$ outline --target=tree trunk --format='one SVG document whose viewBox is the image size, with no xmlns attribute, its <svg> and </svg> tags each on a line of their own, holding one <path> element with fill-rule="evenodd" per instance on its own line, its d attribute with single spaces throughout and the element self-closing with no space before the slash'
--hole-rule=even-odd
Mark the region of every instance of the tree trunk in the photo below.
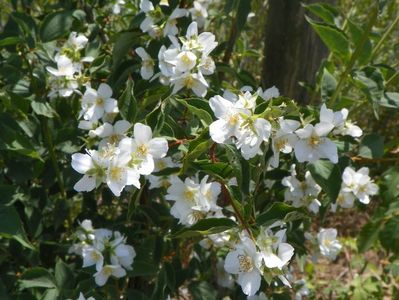
<svg viewBox="0 0 399 300">
<path fill-rule="evenodd" d="M 312 2 L 323 2 L 322 0 L 310 0 L 306 1 L 294 0 L 269 0 L 269 10 L 266 23 L 264 57 L 262 75 L 262 83 L 265 88 L 275 85 L 279 89 L 281 94 L 294 99 L 301 104 L 307 104 L 309 101 L 309 96 L 305 88 L 300 86 L 299 82 L 314 84 L 316 73 L 322 61 L 328 54 L 328 50 L 304 18 L 305 13 L 305 9 L 301 6 L 301 2 L 309 3 Z M 333 3 L 335 0 L 324 0 L 324 2 Z"/>
</svg>

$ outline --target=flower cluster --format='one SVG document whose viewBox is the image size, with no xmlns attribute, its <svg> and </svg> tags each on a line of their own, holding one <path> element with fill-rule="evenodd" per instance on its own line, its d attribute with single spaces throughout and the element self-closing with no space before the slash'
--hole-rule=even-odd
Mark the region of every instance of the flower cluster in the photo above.
<svg viewBox="0 0 399 300">
<path fill-rule="evenodd" d="M 315 182 L 311 175 L 309 171 L 306 171 L 305 176 L 303 181 L 298 180 L 297 175 L 295 168 L 295 163 L 291 167 L 291 175 L 283 178 L 282 184 L 288 188 L 285 190 L 284 197 L 286 202 L 291 202 L 294 207 L 307 207 L 309 211 L 314 213 L 318 213 L 321 204 L 317 197 L 321 191 L 321 187 Z"/>
<path fill-rule="evenodd" d="M 214 50 L 217 45 L 214 34 L 208 32 L 198 33 L 197 23 L 193 22 L 189 26 L 185 37 L 177 38 L 169 34 L 169 38 L 172 43 L 168 48 L 164 45 L 160 48 L 158 56 L 158 65 L 160 72 L 153 77 L 159 77 L 161 83 L 165 85 L 172 85 L 174 94 L 182 89 L 186 88 L 193 91 L 198 96 L 203 97 L 207 94 L 208 84 L 203 75 L 210 75 L 214 73 L 215 68 L 215 64 L 213 60 L 209 55 Z M 141 76 L 145 79 L 150 79 L 154 73 L 154 61 L 148 53 L 141 47 L 135 50 L 142 60 Z"/>
<path fill-rule="evenodd" d="M 118 278 L 126 276 L 126 270 L 131 270 L 136 253 L 133 247 L 126 244 L 126 238 L 117 231 L 111 231 L 107 229 L 94 229 L 90 220 L 84 220 L 75 234 L 78 242 L 70 248 L 70 252 L 81 256 L 83 260 L 83 267 L 88 267 L 95 266 L 96 272 L 94 275 L 95 281 L 98 286 L 103 286 L 111 276 Z"/>
<path fill-rule="evenodd" d="M 100 143 L 99 150 L 87 150 L 86 154 L 78 153 L 72 154 L 72 167 L 78 172 L 84 175 L 74 186 L 75 190 L 80 191 L 91 191 L 102 183 L 106 183 L 115 195 L 119 197 L 125 186 L 132 185 L 140 189 L 140 175 L 149 175 L 154 171 L 155 165 L 154 159 L 159 159 L 166 156 L 168 149 L 168 144 L 166 138 L 153 138 L 151 129 L 149 126 L 139 123 L 134 124 L 133 137 L 127 137 L 125 134 L 131 125 L 126 121 L 122 120 L 115 123 L 107 134 L 99 135 L 104 138 Z"/>
<path fill-rule="evenodd" d="M 201 219 L 209 217 L 219 217 L 223 216 L 221 209 L 216 202 L 217 198 L 221 191 L 221 187 L 219 183 L 213 182 L 208 183 L 208 176 L 205 176 L 199 183 L 195 180 L 187 177 L 184 182 L 176 176 L 172 178 L 170 187 L 167 190 L 166 200 L 175 201 L 171 208 L 170 212 L 175 218 L 179 219 L 179 223 L 186 225 L 192 225 Z"/>
<path fill-rule="evenodd" d="M 283 269 L 289 262 L 294 253 L 294 248 L 289 244 L 285 242 L 286 238 L 286 229 L 280 229 L 275 232 L 275 228 L 282 226 L 281 221 L 266 228 L 260 227 L 260 233 L 256 241 L 245 234 L 241 234 L 239 240 L 231 251 L 226 256 L 224 268 L 228 273 L 236 275 L 237 282 L 241 287 L 243 292 L 248 296 L 252 296 L 256 294 L 260 287 L 261 279 L 267 273 L 268 276 L 277 276 L 286 285 L 291 286 L 284 276 Z"/>
<path fill-rule="evenodd" d="M 270 122 L 263 118 L 255 114 L 256 101 L 258 97 L 258 92 L 253 94 L 249 91 L 241 92 L 238 95 L 226 90 L 222 97 L 218 95 L 210 98 L 209 102 L 210 106 L 218 120 L 212 123 L 209 128 L 210 135 L 213 141 L 217 143 L 226 143 L 233 141 L 238 149 L 240 149 L 243 157 L 248 160 L 260 153 L 261 144 L 269 139 L 272 128 Z"/>
<path fill-rule="evenodd" d="M 49 67 L 51 66 L 45 67 L 50 74 L 50 84 L 51 90 L 48 96 L 52 98 L 58 95 L 62 97 L 69 97 L 75 92 L 80 93 L 78 90 L 80 84 L 83 80 L 83 76 L 82 72 L 84 67 L 83 63 L 93 61 L 93 57 L 82 57 L 82 51 L 85 47 L 88 41 L 88 39 L 83 35 L 72 32 L 62 48 L 58 49 L 58 51 L 53 58 L 58 68 Z"/>
<path fill-rule="evenodd" d="M 355 199 L 358 199 L 361 203 L 366 204 L 370 203 L 370 196 L 378 194 L 378 187 L 372 180 L 369 175 L 369 170 L 366 166 L 356 171 L 350 167 L 346 167 L 343 173 L 342 178 L 342 184 L 341 189 L 336 201 L 335 206 L 333 206 L 333 210 L 335 210 L 337 205 L 344 208 L 352 208 L 354 204 Z"/>
</svg>

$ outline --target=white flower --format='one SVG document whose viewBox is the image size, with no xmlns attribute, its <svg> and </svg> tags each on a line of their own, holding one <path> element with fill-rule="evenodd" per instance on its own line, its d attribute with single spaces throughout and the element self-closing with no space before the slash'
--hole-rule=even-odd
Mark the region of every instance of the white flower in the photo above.
<svg viewBox="0 0 399 300">
<path fill-rule="evenodd" d="M 321 204 L 317 197 L 321 191 L 321 187 L 315 182 L 308 170 L 305 174 L 305 181 L 299 181 L 296 177 L 295 165 L 291 165 L 291 175 L 283 178 L 282 184 L 288 188 L 284 193 L 285 201 L 292 202 L 293 207 L 300 207 L 305 206 L 314 213 L 318 213 Z"/>
<path fill-rule="evenodd" d="M 198 27 L 196 22 L 192 22 L 187 29 L 186 35 L 186 39 L 183 43 L 183 50 L 195 50 L 201 52 L 203 56 L 207 56 L 215 49 L 218 44 L 215 40 L 215 35 L 209 32 L 204 32 L 198 35 Z"/>
<path fill-rule="evenodd" d="M 81 115 L 83 114 L 85 120 L 93 122 L 98 120 L 104 116 L 104 113 L 119 113 L 117 102 L 114 98 L 111 98 L 112 94 L 112 88 L 107 84 L 101 83 L 98 89 L 98 91 L 88 86 L 82 98 L 82 110 Z"/>
<path fill-rule="evenodd" d="M 126 185 L 133 185 L 137 188 L 140 188 L 140 183 L 139 181 L 140 175 L 137 170 L 128 166 L 129 161 L 131 160 L 131 156 L 125 153 L 120 153 L 115 157 L 111 160 L 107 172 L 106 183 L 115 196 L 119 197 L 122 191 Z"/>
<path fill-rule="evenodd" d="M 218 95 L 213 97 L 209 99 L 209 104 L 215 115 L 218 120 L 210 124 L 209 130 L 212 140 L 218 143 L 224 143 L 231 137 L 239 135 L 239 129 L 243 121 L 242 114 L 249 115 L 249 111 L 243 109 L 239 109 L 234 106 L 234 103 Z"/>
<path fill-rule="evenodd" d="M 272 98 L 276 98 L 280 96 L 279 90 L 274 86 L 270 88 L 269 88 L 264 91 L 260 88 L 259 88 L 257 92 L 261 98 L 265 100 L 266 101 L 270 100 Z"/>
<path fill-rule="evenodd" d="M 65 46 L 69 48 L 71 48 L 75 50 L 79 50 L 83 49 L 86 45 L 88 41 L 88 38 L 82 34 L 78 34 L 77 32 L 71 32 Z"/>
<path fill-rule="evenodd" d="M 121 8 L 126 4 L 124 0 L 117 0 L 115 4 L 112 6 L 112 10 L 113 14 L 117 14 L 116 15 L 121 13 Z"/>
<path fill-rule="evenodd" d="M 83 262 L 83 267 L 88 267 L 94 265 L 96 266 L 96 270 L 99 271 L 103 268 L 104 258 L 100 250 L 95 247 L 90 246 L 88 247 L 83 248 L 82 252 Z"/>
<path fill-rule="evenodd" d="M 126 271 L 121 266 L 117 265 L 105 265 L 101 270 L 94 274 L 96 284 L 99 286 L 104 286 L 110 276 L 116 277 L 117 278 L 121 278 L 125 276 L 126 276 Z"/>
<path fill-rule="evenodd" d="M 194 93 L 196 95 L 199 97 L 205 97 L 207 93 L 208 84 L 201 72 L 200 72 L 192 74 L 190 73 L 184 73 L 181 75 L 176 77 L 171 80 L 171 84 L 174 86 L 173 89 L 172 93 L 176 93 L 182 89 L 184 88 L 191 89 Z"/>
<path fill-rule="evenodd" d="M 137 169 L 137 172 L 143 175 L 148 175 L 154 171 L 154 159 L 159 159 L 165 157 L 167 153 L 168 149 L 168 144 L 166 138 L 152 138 L 152 131 L 150 127 L 146 125 L 137 122 L 134 126 L 134 139 L 130 138 L 125 138 L 119 143 L 119 147 L 121 151 L 131 157 L 130 162 L 131 166 Z"/>
<path fill-rule="evenodd" d="M 227 273 L 238 275 L 237 282 L 241 287 L 243 292 L 248 296 L 252 296 L 256 294 L 260 287 L 261 282 L 261 278 L 262 270 L 261 272 L 262 259 L 261 254 L 257 250 L 255 245 L 251 239 L 247 237 L 242 237 L 240 243 L 236 245 L 235 250 L 229 252 L 226 257 L 224 267 Z"/>
<path fill-rule="evenodd" d="M 140 25 L 140 29 L 144 32 L 148 32 L 151 36 L 155 37 L 156 35 L 155 28 L 155 24 L 154 26 L 155 21 L 152 16 L 153 15 L 152 13 L 155 9 L 151 1 L 147 0 L 141 0 L 140 5 L 140 11 L 145 13 L 146 17 Z"/>
<path fill-rule="evenodd" d="M 170 63 L 176 66 L 176 70 L 183 73 L 183 72 L 187 72 L 194 68 L 196 66 L 197 62 L 197 58 L 195 54 L 193 52 L 189 51 L 181 51 L 173 61 L 167 61 Z"/>
<path fill-rule="evenodd" d="M 116 145 L 121 140 L 126 137 L 126 133 L 131 126 L 131 125 L 128 121 L 124 120 L 118 120 L 113 126 L 109 123 L 105 123 L 94 130 L 89 130 L 89 135 L 92 137 L 97 136 L 103 139 L 100 141 L 99 148 L 105 147 L 108 144 Z"/>
<path fill-rule="evenodd" d="M 95 150 L 87 150 L 87 154 L 76 153 L 72 155 L 72 168 L 79 173 L 85 175 L 74 185 L 74 189 L 79 192 L 88 192 L 92 190 L 103 182 L 105 178 L 107 163 L 99 154 L 99 152 Z"/>
<path fill-rule="evenodd" d="M 114 236 L 115 238 L 111 243 L 112 250 L 111 251 L 111 257 L 110 257 L 112 265 L 120 265 L 126 269 L 131 271 L 132 267 L 133 261 L 136 256 L 136 253 L 133 247 L 125 244 L 125 237 L 123 236 L 118 232 L 114 232 Z"/>
<path fill-rule="evenodd" d="M 77 71 L 71 59 L 69 58 L 65 55 L 60 55 L 56 57 L 57 69 L 56 69 L 52 67 L 46 67 L 47 71 L 51 73 L 53 75 L 57 77 L 65 76 L 68 77 L 72 77 Z"/>
<path fill-rule="evenodd" d="M 191 15 L 193 21 L 197 21 L 196 22 L 200 28 L 204 27 L 206 19 L 208 16 L 208 14 L 207 9 L 205 5 L 198 1 L 194 1 L 193 3 L 193 7 L 189 9 L 189 11 Z"/>
<path fill-rule="evenodd" d="M 337 146 L 331 140 L 326 137 L 331 131 L 334 127 L 334 124 L 322 122 L 315 125 L 308 124 L 303 128 L 296 130 L 295 132 L 299 138 L 294 147 L 295 156 L 299 162 L 304 162 L 306 161 L 313 162 L 322 158 L 327 158 L 333 163 L 337 163 L 338 159 Z"/>
<path fill-rule="evenodd" d="M 271 124 L 266 120 L 262 118 L 257 118 L 255 121 L 239 128 L 238 133 L 236 136 L 237 139 L 236 143 L 236 147 L 241 150 L 242 157 L 247 160 L 261 153 L 260 148 L 261 144 L 269 139 L 271 132 Z"/>
<path fill-rule="evenodd" d="M 257 244 L 261 251 L 261 256 L 263 261 L 267 268 L 277 268 L 281 270 L 284 266 L 288 264 L 294 253 L 294 248 L 289 244 L 284 242 L 285 240 L 285 229 L 280 230 L 274 234 L 270 229 L 261 228 L 261 232 L 257 239 Z"/>
<path fill-rule="evenodd" d="M 320 122 L 331 123 L 334 125 L 333 133 L 337 135 L 348 135 L 354 137 L 360 137 L 363 133 L 361 129 L 357 126 L 347 121 L 349 111 L 345 108 L 338 112 L 334 112 L 330 109 L 327 108 L 325 104 L 323 104 L 320 111 Z"/>
<path fill-rule="evenodd" d="M 142 61 L 142 66 L 140 72 L 140 73 L 143 79 L 147 80 L 151 78 L 154 74 L 154 62 L 150 55 L 146 52 L 144 48 L 140 47 L 134 50 L 138 54 Z"/>
<path fill-rule="evenodd" d="M 317 239 L 319 244 L 320 253 L 324 256 L 331 260 L 335 260 L 335 259 L 337 255 L 340 251 L 342 247 L 342 246 L 336 238 L 337 236 L 337 231 L 335 228 L 331 228 L 325 229 L 322 228 L 317 235 Z"/>
<path fill-rule="evenodd" d="M 80 297 L 76 300 L 95 300 L 95 298 L 94 297 L 90 297 L 86 299 L 83 294 L 84 293 L 80 293 L 79 296 Z"/>
<path fill-rule="evenodd" d="M 179 223 L 186 225 L 192 225 L 200 219 L 206 218 L 208 214 L 213 212 L 216 213 L 220 211 L 220 207 L 216 205 L 216 199 L 220 192 L 220 184 L 215 182 L 207 183 L 208 176 L 205 176 L 199 184 L 187 177 L 184 182 L 176 176 L 171 181 L 171 185 L 168 189 L 165 198 L 166 200 L 175 201 L 170 212 L 175 218 L 179 219 Z"/>
<path fill-rule="evenodd" d="M 342 192 L 351 192 L 357 198 L 358 198 L 361 203 L 366 204 L 370 203 L 370 196 L 378 194 L 378 186 L 373 182 L 369 176 L 369 169 L 365 167 L 361 168 L 357 172 L 350 167 L 346 167 L 343 173 L 342 178 L 343 181 L 342 186 Z"/>
<path fill-rule="evenodd" d="M 279 125 L 280 127 L 277 131 L 272 138 L 272 144 L 273 156 L 270 162 L 272 167 L 277 168 L 279 164 L 279 154 L 280 152 L 288 154 L 292 152 L 293 148 L 298 140 L 298 137 L 293 133 L 301 125 L 298 121 L 286 119 L 284 120 L 281 116 L 279 119 Z"/>
<path fill-rule="evenodd" d="M 177 35 L 178 31 L 178 29 L 176 25 L 177 23 L 177 19 L 182 17 L 186 16 L 188 12 L 187 11 L 186 9 L 176 8 L 175 8 L 170 16 L 169 16 L 163 29 L 163 34 L 165 37 L 170 35 L 173 36 Z"/>
<path fill-rule="evenodd" d="M 344 208 L 352 208 L 354 204 L 355 197 L 352 192 L 345 192 L 341 190 L 336 200 L 336 204 Z"/>
</svg>

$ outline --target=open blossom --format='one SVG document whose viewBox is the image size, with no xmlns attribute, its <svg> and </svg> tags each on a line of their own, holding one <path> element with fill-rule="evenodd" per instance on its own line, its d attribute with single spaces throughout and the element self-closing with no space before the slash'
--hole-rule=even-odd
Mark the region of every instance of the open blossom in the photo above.
<svg viewBox="0 0 399 300">
<path fill-rule="evenodd" d="M 150 55 L 146 52 L 144 48 L 140 47 L 134 50 L 138 54 L 142 61 L 142 65 L 140 71 L 140 73 L 143 79 L 147 80 L 151 78 L 154 74 L 154 62 Z"/>
<path fill-rule="evenodd" d="M 96 187 L 100 185 L 105 179 L 106 169 L 108 165 L 107 161 L 102 157 L 98 151 L 94 150 L 87 150 L 87 154 L 76 153 L 72 155 L 72 168 L 84 176 L 74 185 L 74 189 L 79 192 L 87 192 L 92 191 Z"/>
<path fill-rule="evenodd" d="M 112 96 L 112 91 L 111 87 L 107 84 L 101 83 L 97 91 L 91 87 L 87 87 L 85 92 L 82 98 L 82 108 L 81 115 L 83 115 L 84 119 L 93 122 L 98 120 L 103 117 L 105 113 L 114 114 L 119 112 L 117 102 Z"/>
<path fill-rule="evenodd" d="M 347 121 L 349 111 L 345 108 L 338 112 L 334 112 L 330 109 L 327 108 L 325 104 L 323 104 L 320 111 L 320 122 L 330 123 L 334 125 L 333 134 L 340 135 L 348 135 L 354 137 L 360 137 L 363 133 L 361 129 L 357 126 Z"/>
<path fill-rule="evenodd" d="M 274 86 L 271 87 L 263 91 L 260 87 L 257 92 L 261 98 L 267 101 L 273 98 L 276 98 L 280 96 L 280 93 L 278 89 Z"/>
<path fill-rule="evenodd" d="M 321 187 L 315 182 L 309 171 L 305 172 L 305 181 L 300 181 L 296 176 L 295 165 L 291 165 L 291 175 L 283 178 L 282 183 L 287 188 L 284 194 L 285 201 L 292 202 L 293 207 L 300 207 L 304 206 L 314 213 L 318 213 L 321 204 L 317 197 L 321 191 Z"/>
<path fill-rule="evenodd" d="M 165 37 L 170 35 L 174 36 L 178 34 L 178 29 L 176 25 L 177 23 L 177 19 L 181 18 L 187 15 L 188 11 L 185 9 L 179 8 L 175 8 L 171 14 L 168 18 L 165 25 L 163 29 L 163 34 Z"/>
<path fill-rule="evenodd" d="M 110 277 L 112 276 L 116 278 L 121 278 L 125 276 L 126 276 L 126 270 L 121 267 L 122 266 L 116 265 L 105 265 L 101 270 L 97 271 L 94 275 L 95 281 L 98 286 L 102 286 L 105 285 L 109 278 Z"/>
<path fill-rule="evenodd" d="M 127 131 L 131 128 L 132 124 L 125 120 L 119 120 L 113 125 L 109 123 L 105 123 L 94 130 L 90 130 L 89 133 L 90 136 L 94 137 L 96 136 L 102 139 L 99 145 L 100 148 L 104 147 L 108 144 L 112 144 L 115 145 L 119 143 L 122 139 L 126 137 Z"/>
<path fill-rule="evenodd" d="M 193 3 L 193 7 L 189 9 L 190 15 L 191 13 L 192 20 L 197 22 L 199 28 L 203 28 L 205 24 L 205 22 L 208 17 L 208 15 L 207 6 L 203 3 L 199 1 L 194 1 Z"/>
<path fill-rule="evenodd" d="M 261 232 L 257 239 L 257 244 L 261 250 L 261 254 L 262 260 L 267 268 L 276 268 L 281 269 L 288 264 L 294 253 L 294 248 L 289 244 L 285 242 L 286 237 L 285 236 L 286 229 L 281 229 L 274 234 L 270 228 L 261 228 Z"/>
<path fill-rule="evenodd" d="M 378 194 L 378 186 L 373 182 L 369 176 L 369 170 L 366 166 L 356 171 L 350 167 L 346 167 L 344 171 L 342 176 L 342 180 L 343 180 L 341 189 L 342 193 L 351 193 L 362 203 L 367 205 L 370 201 L 370 196 Z"/>
<path fill-rule="evenodd" d="M 342 246 L 337 239 L 337 231 L 335 228 L 331 228 L 325 229 L 322 228 L 317 235 L 317 239 L 319 244 L 320 253 L 324 256 L 325 256 L 331 260 L 335 260 L 335 259 L 337 255 L 340 251 L 342 247 Z"/>
<path fill-rule="evenodd" d="M 220 193 L 220 184 L 216 182 L 207 183 L 208 176 L 205 176 L 199 184 L 192 179 L 186 178 L 184 182 L 177 177 L 171 182 L 171 186 L 168 188 L 166 197 L 164 198 L 170 201 L 175 201 L 170 212 L 175 218 L 179 219 L 179 223 L 186 225 L 192 225 L 200 219 L 206 218 L 208 216 L 212 216 L 221 209 L 216 203 L 217 198 Z"/>
<path fill-rule="evenodd" d="M 296 143 L 294 147 L 295 156 L 299 162 L 304 162 L 306 161 L 313 162 L 322 158 L 327 158 L 333 163 L 337 163 L 338 159 L 337 146 L 326 136 L 330 133 L 334 126 L 330 123 L 319 123 L 314 126 L 312 124 L 308 124 L 303 128 L 298 129 L 295 132 L 299 139 Z"/>
<path fill-rule="evenodd" d="M 231 274 L 238 275 L 237 280 L 238 283 L 241 287 L 244 294 L 248 296 L 252 296 L 256 294 L 260 288 L 262 271 L 262 257 L 261 253 L 257 249 L 255 243 L 248 237 L 241 237 L 241 241 L 235 247 L 235 249 L 229 252 L 226 257 L 224 267 L 226 271 Z"/>
<path fill-rule="evenodd" d="M 267 142 L 271 133 L 271 126 L 270 122 L 262 118 L 254 116 L 254 112 L 257 96 L 256 92 L 253 96 L 250 92 L 244 92 L 238 95 L 238 96 L 229 92 L 225 92 L 224 96 L 214 96 L 209 101 L 210 106 L 218 120 L 212 123 L 209 128 L 210 135 L 213 140 L 218 143 L 225 143 L 231 140 L 241 152 L 242 156 L 247 160 L 261 153 L 260 148 L 263 142 Z"/>
<path fill-rule="evenodd" d="M 281 116 L 279 119 L 279 124 L 280 128 L 277 131 L 272 137 L 272 144 L 273 156 L 270 162 L 272 167 L 276 168 L 279 164 L 279 158 L 280 152 L 288 154 L 292 152 L 293 148 L 298 140 L 298 138 L 294 131 L 299 128 L 300 124 L 298 121 L 294 120 L 284 119 Z"/>
<path fill-rule="evenodd" d="M 168 144 L 166 138 L 152 138 L 152 131 L 150 127 L 146 125 L 137 122 L 134 126 L 134 138 L 126 138 L 121 141 L 119 145 L 120 151 L 127 154 L 130 158 L 129 162 L 129 166 L 136 169 L 138 173 L 144 175 L 148 175 L 153 172 L 155 167 L 154 163 L 154 159 L 160 159 L 166 156 L 168 149 Z"/>
</svg>

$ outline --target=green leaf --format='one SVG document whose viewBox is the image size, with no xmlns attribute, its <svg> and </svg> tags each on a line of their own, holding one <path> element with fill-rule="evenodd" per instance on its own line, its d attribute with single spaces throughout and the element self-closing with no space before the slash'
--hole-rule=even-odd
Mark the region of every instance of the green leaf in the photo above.
<svg viewBox="0 0 399 300">
<path fill-rule="evenodd" d="M 379 239 L 384 248 L 387 250 L 394 251 L 392 252 L 397 253 L 399 248 L 399 216 L 396 216 L 396 217 L 389 219 L 379 233 Z"/>
<path fill-rule="evenodd" d="M 71 268 L 60 259 L 56 264 L 55 269 L 55 281 L 57 285 L 60 289 L 73 289 L 74 285 L 74 274 Z"/>
<path fill-rule="evenodd" d="M 237 226 L 237 225 L 233 220 L 226 218 L 209 218 L 200 220 L 195 224 L 189 228 L 185 228 L 177 232 L 172 234 L 172 238 L 186 238 L 199 237 L 212 234 L 223 232 L 227 230 Z"/>
<path fill-rule="evenodd" d="M 236 23 L 236 27 L 238 32 L 239 32 L 244 29 L 244 27 L 248 18 L 248 14 L 250 13 L 251 9 L 251 0 L 239 0 L 239 3 L 237 8 Z"/>
<path fill-rule="evenodd" d="M 334 26 L 316 22 L 307 17 L 306 18 L 307 20 L 329 49 L 332 52 L 340 57 L 344 61 L 348 61 L 350 54 L 350 50 L 349 43 L 348 39 L 343 31 L 338 28 Z"/>
<path fill-rule="evenodd" d="M 205 126 L 210 125 L 213 121 L 213 120 L 210 114 L 203 107 L 203 105 L 207 105 L 206 101 L 200 100 L 194 101 L 190 100 L 180 99 L 175 99 L 175 100 L 183 105 L 193 114 L 198 117 L 198 118 L 204 125 Z"/>
<path fill-rule="evenodd" d="M 71 28 L 73 21 L 73 11 L 60 11 L 56 12 L 50 14 L 46 16 L 40 28 L 40 37 L 43 42 L 48 42 L 54 40 L 63 36 L 69 32 Z"/>
<path fill-rule="evenodd" d="M 383 157 L 384 153 L 384 137 L 379 135 L 375 133 L 370 133 L 372 134 L 365 135 L 362 140 L 361 143 L 359 150 L 359 156 L 361 156 L 367 158 L 379 158 Z"/>
<path fill-rule="evenodd" d="M 139 33 L 137 32 L 124 32 L 120 34 L 119 34 L 116 40 L 113 51 L 112 55 L 113 61 L 113 68 L 115 69 L 125 58 L 128 52 L 133 49 L 133 46 L 140 43 L 139 37 Z"/>
<path fill-rule="evenodd" d="M 42 102 L 32 101 L 31 104 L 31 106 L 33 110 L 37 115 L 41 115 L 46 117 L 48 118 L 52 118 L 56 116 L 57 114 L 55 111 L 48 102 Z"/>
<path fill-rule="evenodd" d="M 158 271 L 158 267 L 152 263 L 141 260 L 139 260 L 135 259 L 132 267 L 132 271 L 129 271 L 129 275 L 137 277 L 138 276 L 152 276 L 156 275 Z"/>
<path fill-rule="evenodd" d="M 2 130 L 0 132 L 0 150 L 12 151 L 33 158 L 41 160 L 41 157 L 32 144 L 30 139 L 19 130 L 19 126 L 9 115 L 5 114 L 0 114 L 0 125 Z"/>
<path fill-rule="evenodd" d="M 399 93 L 395 92 L 386 92 L 380 100 L 379 98 L 378 104 L 384 107 L 391 108 L 395 108 L 395 109 L 399 108 Z"/>
<path fill-rule="evenodd" d="M 19 281 L 20 287 L 21 289 L 32 288 L 40 287 L 45 288 L 56 288 L 55 280 L 53 276 L 49 271 L 44 268 L 39 267 L 35 267 L 35 268 L 28 269 L 22 276 L 20 280 Z"/>
<path fill-rule="evenodd" d="M 303 4 L 304 7 L 322 20 L 330 25 L 335 25 L 336 21 L 339 16 L 339 11 L 334 7 L 325 3 L 313 3 L 311 4 Z"/>
<path fill-rule="evenodd" d="M 337 85 L 337 81 L 333 75 L 329 72 L 327 68 L 324 68 L 321 80 L 321 98 L 323 102 L 327 102 L 328 100 L 333 94 L 336 89 Z"/>
<path fill-rule="evenodd" d="M 0 236 L 5 238 L 14 239 L 18 242 L 25 247 L 30 249 L 35 250 L 34 246 L 28 241 L 19 216 L 17 212 L 13 206 L 8 206 L 0 205 Z"/>
<path fill-rule="evenodd" d="M 119 109 L 121 114 L 124 119 L 132 123 L 134 123 L 137 115 L 137 101 L 134 95 L 134 84 L 133 80 L 129 79 L 126 88 L 120 97 L 118 103 Z"/>
<path fill-rule="evenodd" d="M 23 43 L 23 39 L 22 39 L 19 37 L 7 37 L 5 38 L 0 40 L 0 47 L 2 47 L 14 45 L 19 43 Z"/>
<path fill-rule="evenodd" d="M 362 40 L 364 33 L 363 29 L 359 26 L 354 23 L 350 20 L 348 20 L 348 27 L 350 34 L 355 49 L 362 41 Z M 357 58 L 358 61 L 360 65 L 364 65 L 368 63 L 371 57 L 372 51 L 372 45 L 369 38 L 367 38 L 362 47 Z"/>
<path fill-rule="evenodd" d="M 327 195 L 330 199 L 330 201 L 335 201 L 339 193 L 341 186 L 342 179 L 341 178 L 341 173 L 339 168 L 337 164 L 334 164 L 329 161 L 325 160 L 319 160 L 307 166 L 309 170 L 316 183 L 320 185 L 322 189 Z"/>
<path fill-rule="evenodd" d="M 379 222 L 370 222 L 363 227 L 359 235 L 358 234 L 357 243 L 358 251 L 362 253 L 368 250 L 374 243 L 378 238 L 379 233 L 382 228 L 381 223 Z"/>
<path fill-rule="evenodd" d="M 214 163 L 208 160 L 202 160 L 200 161 L 192 162 L 192 165 L 200 171 L 202 171 L 210 175 L 216 176 L 217 177 L 222 180 L 226 179 L 224 178 L 229 178 L 233 171 L 233 167 L 230 164 L 222 162 L 216 162 Z"/>
<path fill-rule="evenodd" d="M 293 220 L 293 216 L 292 213 L 298 213 L 300 214 L 296 216 L 302 217 L 302 218 L 306 216 L 306 213 L 304 209 L 300 208 L 296 208 L 285 203 L 281 202 L 275 202 L 263 213 L 257 216 L 256 218 L 256 222 L 258 226 L 266 226 L 270 225 L 276 221 L 285 219 L 286 217 L 290 219 L 289 220 Z"/>
</svg>

